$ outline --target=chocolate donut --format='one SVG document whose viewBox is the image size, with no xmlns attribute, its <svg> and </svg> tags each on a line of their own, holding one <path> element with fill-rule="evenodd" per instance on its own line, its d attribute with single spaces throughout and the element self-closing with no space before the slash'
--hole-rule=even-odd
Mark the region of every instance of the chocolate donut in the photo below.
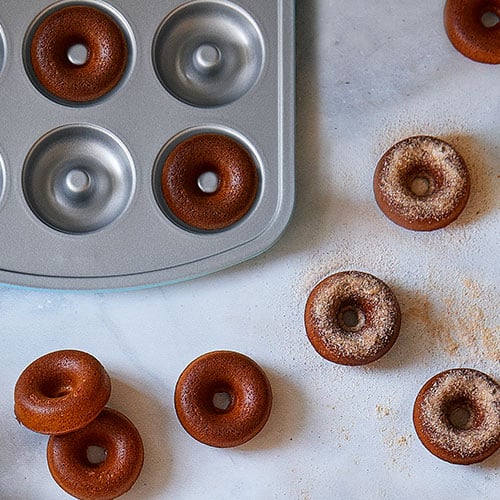
<svg viewBox="0 0 500 500">
<path fill-rule="evenodd" d="M 15 386 L 14 395 L 14 411 L 17 418 L 24 426 L 38 433 L 55 435 L 68 433 L 84 427 L 100 413 L 109 399 L 111 388 L 109 376 L 99 361 L 88 353 L 75 350 L 59 350 L 45 355 L 32 362 L 21 374 Z"/>
<path fill-rule="evenodd" d="M 488 13 L 495 15 L 500 19 L 500 0 L 447 0 L 444 11 L 444 22 L 446 32 L 451 42 L 457 50 L 467 57 L 475 61 L 483 63 L 500 64 L 500 22 L 488 27 L 483 22 L 483 16 Z"/>
<path fill-rule="evenodd" d="M 470 190 L 470 179 L 468 170 L 463 159 L 451 145 L 437 138 L 428 136 L 414 136 L 401 141 L 390 148 L 379 161 L 375 171 L 373 185 L 376 202 L 384 214 L 395 223 L 407 229 L 419 231 L 429 231 L 445 227 L 458 217 L 468 201 Z"/>
<path fill-rule="evenodd" d="M 228 351 L 214 351 L 201 356 L 190 363 L 181 374 L 175 388 L 175 407 L 179 421 L 186 431 L 195 439 L 210 446 L 223 448 L 238 446 L 252 439 L 264 426 L 268 419 L 271 410 L 272 400 L 271 386 L 265 373 L 253 360 L 239 353 Z M 219 394 L 228 398 L 225 405 L 217 405 L 214 400 Z"/>
<path fill-rule="evenodd" d="M 386 284 L 372 275 L 357 271 L 344 271 L 332 275 L 324 279 L 314 287 L 307 300 L 305 310 L 305 326 L 307 335 L 315 350 L 327 360 L 344 365 L 363 365 L 377 360 L 391 348 L 399 334 L 401 321 L 400 310 L 396 297 Z"/>
<path fill-rule="evenodd" d="M 164 200 L 174 216 L 184 224 L 197 229 L 210 231 L 224 229 L 234 224 L 247 214 L 255 200 L 259 184 L 259 177 L 256 165 L 248 151 L 237 141 L 227 136 L 219 134 L 200 134 L 189 138 L 176 146 L 168 156 L 163 167 L 161 181 Z M 207 192 L 200 188 L 200 176 L 210 173 L 216 177 L 217 183 L 213 191 Z"/>
<path fill-rule="evenodd" d="M 139 433 L 131 421 L 119 412 L 106 407 L 89 425 L 84 428 L 66 435 L 49 437 L 47 449 L 47 457 L 49 469 L 51 474 L 60 487 L 70 494 L 80 499 L 95 500 L 106 500 L 115 498 L 127 492 L 136 481 L 142 468 L 144 454 L 142 441 Z M 94 446 L 100 448 L 104 451 L 104 461 L 96 463 L 88 459 L 88 449 Z"/>
<path fill-rule="evenodd" d="M 51 95 L 62 100 L 72 102 L 88 102 L 96 100 L 109 92 L 118 84 L 126 68 L 128 55 L 128 45 L 121 28 L 108 14 L 97 8 L 81 5 L 71 5 L 57 10 L 43 19 L 33 35 L 30 48 L 31 66 L 41 86 Z M 84 46 L 87 52 L 87 57 L 83 64 L 74 64 L 68 55 L 71 48 L 80 45 Z"/>
<path fill-rule="evenodd" d="M 419 392 L 414 405 L 413 418 L 417 435 L 425 447 L 438 458 L 451 463 L 467 465 L 482 461 L 494 453 L 500 446 L 500 385 L 487 375 L 474 369 L 460 368 L 445 371 L 431 378 Z"/>
</svg>

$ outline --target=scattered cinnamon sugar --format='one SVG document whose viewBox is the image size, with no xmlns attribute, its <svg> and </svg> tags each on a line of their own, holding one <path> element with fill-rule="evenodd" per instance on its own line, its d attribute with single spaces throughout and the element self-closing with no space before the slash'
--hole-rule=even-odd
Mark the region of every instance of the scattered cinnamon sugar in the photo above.
<svg viewBox="0 0 500 500">
<path fill-rule="evenodd" d="M 497 333 L 492 329 L 488 328 L 484 328 L 481 339 L 484 347 L 485 347 L 485 355 L 491 360 L 499 362 L 500 360 L 500 344 L 499 340 L 498 331 Z"/>
<path fill-rule="evenodd" d="M 460 332 L 461 342 L 462 346 L 468 350 L 476 353 L 479 358 L 484 357 L 493 361 L 500 361 L 500 335 L 498 325 L 494 326 L 489 326 L 488 319 L 482 306 L 484 299 L 494 301 L 494 291 L 489 291 L 471 279 L 464 279 L 463 284 L 465 288 L 464 295 L 466 301 L 458 300 L 454 297 L 448 297 L 444 299 L 447 315 L 454 331 Z"/>
<path fill-rule="evenodd" d="M 342 427 L 341 429 L 341 433 L 344 440 L 346 441 L 350 441 L 351 438 L 350 433 L 348 428 Z"/>
<path fill-rule="evenodd" d="M 491 311 L 496 311 L 498 307 L 498 297 L 494 288 L 481 285 L 470 278 L 456 279 L 451 287 L 439 282 L 437 278 L 430 279 L 427 288 L 428 292 L 416 291 L 402 304 L 402 312 L 407 327 L 414 329 L 417 325 L 422 329 L 422 333 L 427 338 L 426 347 L 428 352 L 438 354 L 442 352 L 452 359 L 454 364 L 476 362 L 488 360 L 495 362 L 500 361 L 500 328 L 498 324 L 498 319 Z"/>
<path fill-rule="evenodd" d="M 418 322 L 425 327 L 425 335 L 432 337 L 435 345 L 444 350 L 450 356 L 455 355 L 459 347 L 457 340 L 451 335 L 450 330 L 447 326 L 445 321 L 437 315 L 434 314 L 434 309 L 431 302 L 428 297 L 421 292 L 416 292 L 412 301 L 406 305 L 404 312 L 408 323 Z"/>
<path fill-rule="evenodd" d="M 399 448 L 405 447 L 409 446 L 409 443 L 411 439 L 411 435 L 409 434 L 407 435 L 397 435 L 387 440 L 387 444 L 391 449 L 396 450 Z M 393 462 L 395 462 L 395 458 L 393 458 Z"/>
<path fill-rule="evenodd" d="M 397 439 L 396 444 L 399 446 L 408 446 L 410 437 L 411 436 L 403 435 Z"/>
<path fill-rule="evenodd" d="M 379 418 L 387 416 L 391 413 L 391 409 L 387 407 L 385 407 L 381 405 L 376 405 L 376 407 L 377 417 Z"/>
</svg>

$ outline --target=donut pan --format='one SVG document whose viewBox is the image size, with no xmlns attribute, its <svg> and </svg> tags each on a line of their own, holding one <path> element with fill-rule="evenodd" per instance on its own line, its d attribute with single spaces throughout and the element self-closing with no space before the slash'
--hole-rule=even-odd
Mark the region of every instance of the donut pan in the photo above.
<svg viewBox="0 0 500 500">
<path fill-rule="evenodd" d="M 50 2 L 27 0 L 2 0 L 0 7 L 0 89 L 2 104 L 0 141 L 0 281 L 12 285 L 65 289 L 101 289 L 138 287 L 187 279 L 224 268 L 263 252 L 279 238 L 292 214 L 294 191 L 294 1 L 282 0 L 203 0 L 185 1 L 149 0 L 145 2 L 118 0 L 103 2 L 95 0 Z M 184 225 L 172 215 L 162 196 L 161 175 L 164 160 L 181 141 L 202 132 L 227 135 L 245 147 L 257 166 L 259 184 L 255 201 L 243 218 L 223 230 L 203 231 Z M 40 84 L 31 63 L 30 48 L 35 31 L 50 14 L 69 5 L 85 5 L 101 9 L 121 27 L 128 47 L 126 70 L 117 86 L 103 97 L 87 103 L 70 102 L 53 96 Z M 67 52 L 69 62 L 83 66 L 89 53 L 84 43 L 74 43 Z M 209 170 L 199 177 L 199 189 L 208 193 L 218 184 Z"/>
</svg>

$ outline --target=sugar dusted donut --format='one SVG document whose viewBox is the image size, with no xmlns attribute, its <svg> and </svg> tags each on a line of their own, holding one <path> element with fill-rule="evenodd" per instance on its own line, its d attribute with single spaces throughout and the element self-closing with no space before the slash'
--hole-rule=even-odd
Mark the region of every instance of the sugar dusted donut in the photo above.
<svg viewBox="0 0 500 500">
<path fill-rule="evenodd" d="M 248 151 L 240 143 L 228 136 L 219 134 L 200 134 L 189 138 L 177 145 L 167 158 L 164 164 L 162 174 L 162 193 L 167 205 L 175 217 L 188 226 L 203 230 L 221 230 L 234 224 L 248 213 L 255 200 L 259 184 L 259 177 L 256 165 Z M 200 188 L 200 177 L 206 173 L 213 174 L 218 182 L 212 191 L 207 192 Z"/>
<path fill-rule="evenodd" d="M 14 409 L 17 419 L 26 427 L 36 432 L 55 435 L 68 433 L 85 426 L 90 422 L 102 411 L 110 396 L 111 385 L 109 377 L 101 363 L 94 357 L 84 352 L 75 350 L 61 350 L 44 355 L 31 363 L 21 374 L 15 386 L 14 395 Z"/>
<path fill-rule="evenodd" d="M 474 369 L 460 368 L 445 371 L 431 378 L 419 392 L 414 405 L 413 418 L 417 435 L 427 449 L 437 457 L 450 463 L 467 465 L 482 461 L 494 453 L 500 446 L 500 385 L 487 375 Z"/>
<path fill-rule="evenodd" d="M 128 46 L 121 28 L 108 14 L 98 8 L 82 5 L 70 5 L 57 10 L 43 19 L 32 37 L 30 50 L 31 66 L 40 84 L 51 95 L 59 99 L 72 102 L 87 102 L 96 100 L 109 92 L 118 84 L 126 68 L 128 56 Z M 87 57 L 83 64 L 74 64 L 68 54 L 71 48 L 80 45 L 85 46 Z"/>
<path fill-rule="evenodd" d="M 483 22 L 483 16 L 489 12 L 500 19 L 500 0 L 447 0 L 444 11 L 444 21 L 446 32 L 451 42 L 457 50 L 467 57 L 475 61 L 483 63 L 500 64 L 500 21 L 492 26 L 486 26 Z"/>
<path fill-rule="evenodd" d="M 384 282 L 369 274 L 357 271 L 344 271 L 329 276 L 316 285 L 307 299 L 305 310 L 305 324 L 307 336 L 317 352 L 327 360 L 344 365 L 363 365 L 377 360 L 391 348 L 399 334 L 401 320 L 398 302 L 392 291 Z"/>
<path fill-rule="evenodd" d="M 265 373 L 253 360 L 239 353 L 228 351 L 214 351 L 201 356 L 190 363 L 181 374 L 175 388 L 175 407 L 180 423 L 192 437 L 205 444 L 221 448 L 238 446 L 252 439 L 264 426 L 268 419 L 271 410 L 272 398 L 271 386 Z M 223 406 L 213 400 L 219 395 L 226 396 L 227 400 Z"/>
<path fill-rule="evenodd" d="M 418 231 L 429 231 L 445 227 L 456 219 L 465 207 L 470 194 L 470 179 L 468 170 L 463 159 L 451 145 L 437 138 L 428 136 L 414 136 L 401 141 L 390 148 L 379 161 L 375 172 L 373 184 L 376 202 L 384 214 L 395 223 L 405 228 Z"/>
<path fill-rule="evenodd" d="M 128 491 L 134 485 L 142 469 L 144 453 L 142 440 L 138 431 L 131 421 L 119 412 L 106 407 L 89 425 L 82 429 L 62 436 L 50 436 L 47 448 L 47 457 L 50 473 L 62 489 L 79 499 L 94 500 L 103 500 L 114 499 Z M 94 446 L 100 448 L 104 451 L 104 460 L 97 463 L 88 459 L 89 448 Z"/>
</svg>

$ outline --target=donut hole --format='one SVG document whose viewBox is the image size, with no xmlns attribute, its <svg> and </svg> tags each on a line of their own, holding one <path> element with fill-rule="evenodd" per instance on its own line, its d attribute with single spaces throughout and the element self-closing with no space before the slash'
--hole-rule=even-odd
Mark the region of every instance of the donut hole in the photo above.
<svg viewBox="0 0 500 500">
<path fill-rule="evenodd" d="M 366 322 L 366 317 L 361 307 L 357 304 L 346 304 L 341 307 L 338 314 L 338 322 L 340 327 L 344 330 L 348 332 L 357 332 L 361 330 L 364 326 Z"/>
<path fill-rule="evenodd" d="M 70 380 L 64 377 L 56 377 L 51 378 L 47 378 L 40 383 L 39 390 L 40 394 L 46 398 L 51 399 L 55 399 L 64 397 L 70 393 L 72 384 Z"/>
<path fill-rule="evenodd" d="M 218 189 L 220 184 L 220 178 L 218 174 L 214 171 L 209 169 L 203 172 L 198 176 L 197 181 L 197 185 L 200 190 L 201 191 L 206 194 L 211 194 L 215 193 Z"/>
<path fill-rule="evenodd" d="M 425 176 L 418 175 L 411 180 L 410 186 L 410 190 L 415 196 L 422 197 L 426 196 L 430 194 L 431 188 L 431 183 L 429 178 Z"/>
<path fill-rule="evenodd" d="M 215 392 L 212 398 L 212 403 L 215 409 L 222 411 L 227 411 L 230 406 L 232 402 L 232 397 L 230 393 L 226 391 L 219 391 Z"/>
<path fill-rule="evenodd" d="M 96 466 L 102 463 L 106 460 L 107 456 L 107 450 L 103 447 L 99 445 L 89 445 L 86 449 L 86 459 L 88 463 L 92 466 Z"/>
<path fill-rule="evenodd" d="M 73 65 L 78 66 L 83 66 L 88 61 L 89 57 L 89 50 L 87 46 L 83 43 L 78 42 L 70 45 L 67 51 L 67 58 L 69 62 Z"/>
<path fill-rule="evenodd" d="M 445 406 L 445 415 L 447 420 L 451 427 L 459 431 L 463 430 L 467 430 L 477 425 L 476 421 L 477 419 L 476 411 L 470 401 L 466 399 L 459 399 L 448 402 Z"/>
<path fill-rule="evenodd" d="M 215 380 L 217 381 L 211 381 L 200 390 L 200 402 L 203 407 L 203 410 L 209 414 L 220 414 L 229 412 L 232 408 L 234 404 L 235 396 L 234 392 L 230 385 L 225 381 Z"/>
<path fill-rule="evenodd" d="M 495 28 L 499 26 L 500 21 L 500 17 L 499 13 L 495 12 L 492 8 L 488 8 L 481 16 L 481 21 L 482 25 L 486 28 Z"/>
<path fill-rule="evenodd" d="M 426 162 L 417 162 L 410 165 L 408 169 L 403 173 L 402 184 L 406 189 L 409 195 L 417 199 L 429 197 L 439 190 L 443 184 L 443 178 L 439 167 Z"/>
<path fill-rule="evenodd" d="M 415 165 L 409 169 L 404 180 L 404 185 L 411 196 L 418 198 L 425 198 L 430 196 L 436 192 L 442 183 L 439 173 L 436 170 L 432 169 L 425 165 Z"/>
</svg>

